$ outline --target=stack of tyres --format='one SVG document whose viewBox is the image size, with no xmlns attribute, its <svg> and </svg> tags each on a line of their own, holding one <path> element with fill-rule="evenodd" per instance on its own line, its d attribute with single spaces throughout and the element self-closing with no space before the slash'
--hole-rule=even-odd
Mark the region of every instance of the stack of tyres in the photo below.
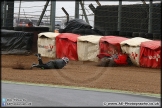
<svg viewBox="0 0 162 108">
<path fill-rule="evenodd" d="M 119 36 L 119 31 L 105 31 L 105 36 L 114 35 L 115 36 Z"/>
<path fill-rule="evenodd" d="M 105 36 L 113 35 L 114 34 L 110 31 L 105 31 Z"/>
<path fill-rule="evenodd" d="M 121 15 L 125 17 L 121 17 L 121 26 L 120 31 L 132 31 L 132 30 L 131 26 L 132 22 L 130 18 L 133 16 L 130 16 L 130 14 L 129 7 L 126 5 L 122 5 L 121 9 L 122 11 L 121 10 Z"/>
<path fill-rule="evenodd" d="M 153 40 L 153 33 L 146 33 L 146 38 L 149 39 Z"/>
<path fill-rule="evenodd" d="M 132 37 L 139 37 L 139 32 L 133 32 Z"/>
<path fill-rule="evenodd" d="M 120 31 L 119 34 L 119 36 L 124 37 L 126 37 L 126 32 L 124 31 Z"/>
<path fill-rule="evenodd" d="M 1 27 L 1 29 L 12 30 L 14 30 L 14 27 Z"/>
<path fill-rule="evenodd" d="M 127 39 L 128 38 L 132 38 L 132 36 L 133 32 L 131 32 L 127 31 L 126 34 Z"/>
<path fill-rule="evenodd" d="M 106 36 L 105 33 L 107 32 L 104 30 L 100 30 L 100 32 L 104 35 L 102 36 Z"/>
<path fill-rule="evenodd" d="M 161 2 L 159 3 L 153 3 L 152 12 L 152 33 L 157 33 L 161 34 Z"/>
<path fill-rule="evenodd" d="M 23 31 L 23 27 L 14 27 L 14 30 L 17 31 Z"/>
<path fill-rule="evenodd" d="M 161 38 L 161 34 L 159 33 L 153 33 L 153 40 L 160 40 Z"/>
<path fill-rule="evenodd" d="M 121 9 L 120 18 L 120 31 L 124 31 L 139 32 L 143 32 L 147 33 L 149 30 L 148 31 L 149 25 L 149 19 L 148 17 L 150 12 L 149 11 L 149 4 L 134 4 L 132 5 L 122 5 Z M 97 6 L 94 13 L 94 28 L 96 28 L 100 30 L 109 31 L 113 31 L 118 29 L 118 23 L 119 25 L 118 17 L 119 19 L 118 12 L 118 6 L 106 5 L 102 5 L 104 6 Z M 153 3 L 152 8 L 152 25 L 151 29 L 152 33 L 161 33 L 161 3 Z M 109 33 L 105 33 L 105 35 L 109 35 Z"/>
<path fill-rule="evenodd" d="M 49 31 L 49 27 L 35 27 L 36 31 L 41 32 L 48 32 Z"/>
<path fill-rule="evenodd" d="M 118 6 L 98 6 L 95 10 L 94 23 L 94 25 L 95 23 L 94 28 L 100 30 L 105 30 L 105 32 L 107 31 L 116 31 L 117 29 L 118 15 L 117 11 L 118 13 Z M 108 34 L 104 33 L 106 34 L 104 35 L 109 35 L 109 32 Z"/>
<path fill-rule="evenodd" d="M 105 30 L 105 22 L 103 14 L 106 12 L 103 10 L 108 10 L 104 8 L 107 8 L 104 6 L 98 6 L 96 10 L 95 8 L 95 11 L 94 22 L 95 20 L 94 25 L 95 25 L 94 28 L 97 29 L 101 30 Z M 105 15 L 106 15 L 106 14 L 105 13 Z"/>
<path fill-rule="evenodd" d="M 127 28 L 132 28 L 131 31 L 136 32 L 142 32 L 140 31 L 147 32 L 148 30 L 148 25 L 147 27 L 148 23 L 148 18 L 147 18 L 149 10 L 149 5 L 147 4 L 143 5 L 137 4 L 135 5 L 130 5 L 132 6 L 127 5 L 128 8 L 127 12 L 129 12 L 129 18 L 131 25 L 126 27 Z"/>
<path fill-rule="evenodd" d="M 139 38 L 140 37 L 146 38 L 146 33 L 144 32 L 140 32 L 139 34 Z"/>
<path fill-rule="evenodd" d="M 119 36 L 119 31 L 113 31 L 113 33 L 115 36 Z"/>
</svg>

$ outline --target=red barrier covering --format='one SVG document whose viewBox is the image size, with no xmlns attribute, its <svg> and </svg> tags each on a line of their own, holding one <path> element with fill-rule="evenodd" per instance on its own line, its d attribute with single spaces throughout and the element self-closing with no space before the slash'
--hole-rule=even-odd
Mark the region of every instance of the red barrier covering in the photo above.
<svg viewBox="0 0 162 108">
<path fill-rule="evenodd" d="M 114 60 L 117 65 L 127 65 L 128 64 L 127 59 L 128 59 L 128 55 L 126 54 L 118 54 L 118 58 L 115 58 Z"/>
<path fill-rule="evenodd" d="M 105 37 L 101 37 L 100 40 L 99 44 L 100 46 L 100 53 L 103 53 L 101 54 L 106 53 L 112 55 L 113 54 L 117 54 L 122 52 L 121 48 L 120 43 L 121 42 L 125 40 L 130 39 L 128 38 L 116 36 L 103 36 Z"/>
<path fill-rule="evenodd" d="M 142 42 L 140 46 L 140 59 L 139 63 L 141 67 L 146 67 L 157 68 L 161 68 L 161 41 L 145 41 L 147 42 Z"/>
<path fill-rule="evenodd" d="M 78 60 L 77 47 L 77 37 L 81 35 L 79 35 L 71 33 L 62 33 L 60 34 L 55 38 L 56 40 L 56 56 L 57 58 L 61 58 L 65 56 L 69 58 L 71 60 Z"/>
</svg>

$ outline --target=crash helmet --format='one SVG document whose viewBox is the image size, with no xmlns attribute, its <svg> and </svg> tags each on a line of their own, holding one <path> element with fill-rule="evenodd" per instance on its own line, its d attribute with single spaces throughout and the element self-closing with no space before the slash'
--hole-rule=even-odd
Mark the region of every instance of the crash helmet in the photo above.
<svg viewBox="0 0 162 108">
<path fill-rule="evenodd" d="M 70 60 L 66 57 L 62 57 L 62 59 L 65 61 L 66 65 L 69 61 Z"/>
</svg>

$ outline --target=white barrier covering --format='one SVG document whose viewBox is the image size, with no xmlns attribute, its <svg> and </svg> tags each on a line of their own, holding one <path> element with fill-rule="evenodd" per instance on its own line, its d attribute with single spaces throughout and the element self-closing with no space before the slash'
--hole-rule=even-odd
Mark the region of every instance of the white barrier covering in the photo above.
<svg viewBox="0 0 162 108">
<path fill-rule="evenodd" d="M 38 36 L 38 43 L 37 41 L 38 47 L 38 53 L 42 54 L 40 55 L 44 57 L 56 58 L 56 48 L 55 41 L 55 37 L 59 35 L 61 33 L 47 32 L 42 32 L 44 33 L 39 33 Z"/>
<path fill-rule="evenodd" d="M 139 66 L 139 62 L 140 52 L 140 48 L 141 42 L 150 41 L 152 40 L 150 40 L 145 38 L 139 37 L 135 37 L 130 39 L 120 42 L 122 43 L 120 43 L 122 51 L 122 52 L 128 54 L 131 60 L 134 65 Z"/>
<path fill-rule="evenodd" d="M 77 38 L 77 46 L 78 60 L 81 61 L 92 61 L 97 62 L 99 60 L 97 56 L 99 53 L 99 44 L 100 38 L 103 36 L 91 35 L 87 35 L 85 36 L 81 36 Z"/>
</svg>

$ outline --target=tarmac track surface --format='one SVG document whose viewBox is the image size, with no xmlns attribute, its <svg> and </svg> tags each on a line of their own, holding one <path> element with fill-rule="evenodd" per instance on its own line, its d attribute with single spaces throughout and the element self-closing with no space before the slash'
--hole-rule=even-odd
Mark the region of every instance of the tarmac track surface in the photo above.
<svg viewBox="0 0 162 108">
<path fill-rule="evenodd" d="M 84 89 L 79 88 L 79 89 L 74 88 L 70 87 L 60 87 L 45 85 L 41 86 L 38 84 L 29 84 L 12 82 L 6 82 L 2 81 L 1 83 L 2 91 L 2 99 L 6 99 L 10 100 L 6 102 L 10 102 L 12 103 L 13 101 L 18 103 L 18 100 L 26 99 L 24 100 L 26 101 L 19 101 L 21 103 L 27 103 L 25 104 L 33 107 L 34 106 L 48 106 L 46 107 L 53 106 L 51 107 L 59 106 L 63 106 L 67 107 L 72 106 L 104 106 L 108 107 L 117 106 L 129 107 L 133 106 L 157 106 L 161 106 L 161 99 L 160 97 L 146 96 L 138 94 L 118 93 L 107 91 L 92 90 Z"/>
</svg>

